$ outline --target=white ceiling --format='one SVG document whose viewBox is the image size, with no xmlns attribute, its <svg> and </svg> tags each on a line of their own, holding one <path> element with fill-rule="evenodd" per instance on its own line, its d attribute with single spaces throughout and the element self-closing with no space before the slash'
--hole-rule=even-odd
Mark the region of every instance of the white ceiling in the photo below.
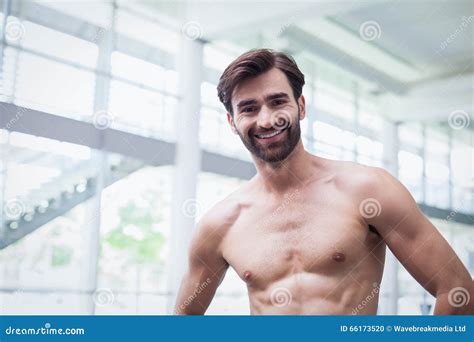
<svg viewBox="0 0 474 342">
<path fill-rule="evenodd" d="M 210 41 L 225 41 L 234 43 L 246 49 L 261 47 L 283 48 L 296 54 L 313 55 L 318 58 L 322 58 L 374 83 L 379 93 L 392 95 L 392 101 L 400 101 L 399 107 L 407 107 L 409 102 L 417 103 L 421 88 L 424 98 L 434 96 L 445 101 L 443 108 L 464 108 L 472 115 L 473 109 L 472 91 L 474 64 L 474 0 L 416 0 L 312 1 L 264 1 L 222 0 L 218 1 L 144 1 L 159 14 L 171 18 L 181 25 L 193 20 L 201 26 L 203 39 Z M 365 39 L 360 30 L 368 22 L 378 26 L 375 40 Z M 428 111 L 416 119 L 442 120 L 447 113 Z M 446 96 L 443 100 L 443 93 L 451 88 L 458 90 L 455 96 Z M 460 76 L 464 82 L 455 82 Z M 392 113 L 395 118 L 403 116 Z"/>
<path fill-rule="evenodd" d="M 388 54 L 412 66 L 421 71 L 428 77 L 438 74 L 455 74 L 473 70 L 473 30 L 474 18 L 472 18 L 471 25 L 462 30 L 463 17 L 467 19 L 469 15 L 474 14 L 472 1 L 449 1 L 431 1 L 391 2 L 387 4 L 380 3 L 333 16 L 334 21 L 351 31 L 358 32 L 361 23 L 371 20 L 378 22 L 382 28 L 380 38 L 372 42 Z M 455 34 L 457 29 L 461 30 L 445 49 L 441 47 L 451 34 Z"/>
</svg>

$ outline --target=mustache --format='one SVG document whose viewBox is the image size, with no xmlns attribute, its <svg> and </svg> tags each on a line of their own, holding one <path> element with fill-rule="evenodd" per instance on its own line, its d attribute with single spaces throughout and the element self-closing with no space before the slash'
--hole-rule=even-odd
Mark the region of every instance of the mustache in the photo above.
<svg viewBox="0 0 474 342">
<path fill-rule="evenodd" d="M 257 129 L 253 128 L 248 131 L 248 135 L 252 137 L 256 134 L 257 130 L 258 132 L 258 134 L 263 134 L 280 130 L 284 131 L 291 128 L 291 125 L 290 125 L 283 127 L 279 128 L 273 127 L 266 129 Z"/>
</svg>

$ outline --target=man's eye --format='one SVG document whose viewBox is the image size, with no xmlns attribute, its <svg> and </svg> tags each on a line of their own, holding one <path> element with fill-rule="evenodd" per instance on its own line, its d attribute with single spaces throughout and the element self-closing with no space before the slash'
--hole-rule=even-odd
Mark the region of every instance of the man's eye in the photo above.
<svg viewBox="0 0 474 342">
<path fill-rule="evenodd" d="M 282 104 L 285 102 L 282 100 L 275 100 L 271 103 L 275 106 L 277 106 Z"/>
<path fill-rule="evenodd" d="M 248 108 L 244 108 L 242 111 L 242 112 L 246 112 L 247 113 L 252 112 L 254 111 L 254 107 L 246 107 Z"/>
</svg>

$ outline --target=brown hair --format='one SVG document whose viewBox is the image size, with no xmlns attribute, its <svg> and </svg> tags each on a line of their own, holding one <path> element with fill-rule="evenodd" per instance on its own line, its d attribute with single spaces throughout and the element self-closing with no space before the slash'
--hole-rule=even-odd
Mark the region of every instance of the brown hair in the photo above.
<svg viewBox="0 0 474 342">
<path fill-rule="evenodd" d="M 299 69 L 296 63 L 292 57 L 284 53 L 268 49 L 254 49 L 242 54 L 227 67 L 221 76 L 217 88 L 219 98 L 225 107 L 227 111 L 233 115 L 231 99 L 233 91 L 238 84 L 249 78 L 255 77 L 275 67 L 284 72 L 292 88 L 295 101 L 301 96 L 303 86 L 305 82 L 303 73 Z"/>
</svg>

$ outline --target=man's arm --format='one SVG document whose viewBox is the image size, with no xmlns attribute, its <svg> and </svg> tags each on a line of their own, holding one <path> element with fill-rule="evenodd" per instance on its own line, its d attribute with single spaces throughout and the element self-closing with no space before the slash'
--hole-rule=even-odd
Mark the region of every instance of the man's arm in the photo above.
<svg viewBox="0 0 474 342">
<path fill-rule="evenodd" d="M 405 187 L 385 170 L 376 168 L 372 170 L 370 185 L 363 191 L 367 199 L 372 199 L 379 202 L 379 215 L 364 215 L 367 223 L 375 227 L 392 252 L 417 281 L 436 298 L 434 314 L 442 315 L 463 314 L 474 314 L 474 283 L 468 271 L 449 244 L 419 209 L 414 199 Z"/>
<path fill-rule="evenodd" d="M 222 237 L 219 227 L 208 214 L 202 219 L 198 225 L 196 233 L 193 238 L 190 245 L 188 269 L 182 280 L 175 307 L 175 314 L 182 315 L 201 315 L 205 313 L 215 294 L 217 288 L 223 279 L 225 275 L 228 265 L 222 256 L 220 248 L 220 244 Z"/>
</svg>

